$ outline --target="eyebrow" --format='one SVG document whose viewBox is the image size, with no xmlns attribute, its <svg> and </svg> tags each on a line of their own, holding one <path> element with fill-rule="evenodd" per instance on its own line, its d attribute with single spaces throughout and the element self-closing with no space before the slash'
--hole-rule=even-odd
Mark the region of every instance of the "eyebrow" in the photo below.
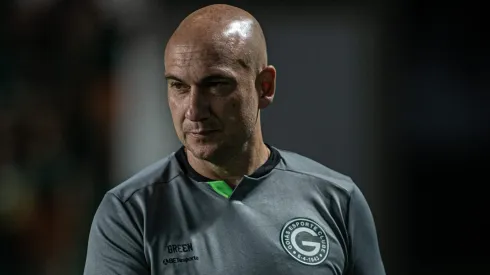
<svg viewBox="0 0 490 275">
<path fill-rule="evenodd" d="M 218 81 L 222 80 L 233 81 L 235 81 L 234 80 L 233 76 L 225 74 L 221 74 L 217 73 L 219 74 L 212 74 L 207 76 L 200 80 L 200 83 L 206 83 Z M 168 80 L 172 80 L 184 83 L 186 82 L 182 80 L 176 76 L 171 74 L 165 74 L 165 78 Z"/>
<path fill-rule="evenodd" d="M 232 77 L 228 75 L 217 74 L 213 74 L 208 76 L 207 76 L 203 78 L 200 82 L 203 83 L 209 82 L 213 82 L 221 80 L 229 80 L 227 81 L 233 80 L 233 77 Z"/>
<path fill-rule="evenodd" d="M 169 80 L 174 80 L 180 82 L 185 82 L 183 81 L 177 77 L 173 75 L 169 74 L 166 73 L 165 76 L 166 79 Z"/>
</svg>

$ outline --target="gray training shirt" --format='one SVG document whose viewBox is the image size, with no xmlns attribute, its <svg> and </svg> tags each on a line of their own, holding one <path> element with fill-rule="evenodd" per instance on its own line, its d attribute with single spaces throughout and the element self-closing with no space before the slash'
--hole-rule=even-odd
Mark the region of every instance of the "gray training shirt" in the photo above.
<svg viewBox="0 0 490 275">
<path fill-rule="evenodd" d="M 233 191 L 224 182 L 207 179 L 196 173 L 188 163 L 183 148 L 145 169 L 128 180 L 107 192 L 95 214 L 90 233 L 84 275 L 91 275 L 181 275 L 276 275 L 341 275 L 384 275 L 385 271 L 380 254 L 374 221 L 369 207 L 361 192 L 351 179 L 305 157 L 269 146 L 272 152 L 269 160 L 252 175 L 245 177 Z"/>
</svg>

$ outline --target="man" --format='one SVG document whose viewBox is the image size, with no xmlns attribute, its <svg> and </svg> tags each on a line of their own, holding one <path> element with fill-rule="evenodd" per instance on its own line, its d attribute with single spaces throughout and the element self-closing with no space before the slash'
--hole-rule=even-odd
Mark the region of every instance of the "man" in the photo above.
<svg viewBox="0 0 490 275">
<path fill-rule="evenodd" d="M 267 64 L 266 43 L 258 22 L 246 11 L 227 5 L 211 5 L 194 12 L 182 22 L 168 42 L 165 52 L 165 72 L 168 83 L 168 100 L 176 132 L 183 145 L 180 149 L 109 191 L 103 199 L 95 215 L 89 239 L 85 275 L 202 274 L 282 274 L 323 274 L 380 275 L 385 273 L 378 246 L 374 222 L 369 208 L 361 192 L 350 179 L 302 156 L 263 143 L 259 111 L 272 103 L 275 93 L 276 69 Z"/>
</svg>

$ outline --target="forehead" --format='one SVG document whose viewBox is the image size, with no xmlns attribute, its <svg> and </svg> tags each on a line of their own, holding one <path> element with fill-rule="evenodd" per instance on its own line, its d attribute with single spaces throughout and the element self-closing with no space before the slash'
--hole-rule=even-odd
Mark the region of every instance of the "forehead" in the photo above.
<svg viewBox="0 0 490 275">
<path fill-rule="evenodd" d="M 190 43 L 182 43 L 180 44 L 170 45 L 167 50 L 166 55 L 166 66 L 188 66 L 194 63 L 202 63 L 207 65 L 211 65 L 219 63 L 228 63 L 232 57 L 229 50 L 228 53 L 225 47 L 220 47 L 208 43 L 204 44 Z"/>
<path fill-rule="evenodd" d="M 227 47 L 226 44 L 222 45 L 214 43 L 202 43 L 189 42 L 185 43 L 177 43 L 168 45 L 165 55 L 165 70 L 167 74 L 171 74 L 182 78 L 197 77 L 201 77 L 209 74 L 222 72 L 233 75 L 238 73 L 242 73 L 244 62 L 237 52 L 234 52 L 232 47 Z"/>
</svg>

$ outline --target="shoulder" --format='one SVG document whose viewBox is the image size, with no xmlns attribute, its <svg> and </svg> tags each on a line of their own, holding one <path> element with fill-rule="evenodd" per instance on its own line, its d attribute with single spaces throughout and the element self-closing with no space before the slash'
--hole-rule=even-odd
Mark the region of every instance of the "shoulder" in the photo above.
<svg viewBox="0 0 490 275">
<path fill-rule="evenodd" d="M 294 152 L 275 148 L 279 151 L 284 165 L 277 168 L 286 171 L 314 178 L 321 184 L 331 185 L 347 194 L 352 193 L 357 187 L 353 180 L 348 176 L 338 172 L 314 160 Z"/>
<path fill-rule="evenodd" d="M 175 158 L 175 152 L 174 152 L 146 167 L 123 182 L 117 185 L 108 191 L 107 194 L 111 194 L 115 196 L 124 203 L 136 193 L 141 190 L 151 187 L 158 184 L 164 184 L 168 183 L 179 176 L 181 171 L 178 163 Z"/>
</svg>

